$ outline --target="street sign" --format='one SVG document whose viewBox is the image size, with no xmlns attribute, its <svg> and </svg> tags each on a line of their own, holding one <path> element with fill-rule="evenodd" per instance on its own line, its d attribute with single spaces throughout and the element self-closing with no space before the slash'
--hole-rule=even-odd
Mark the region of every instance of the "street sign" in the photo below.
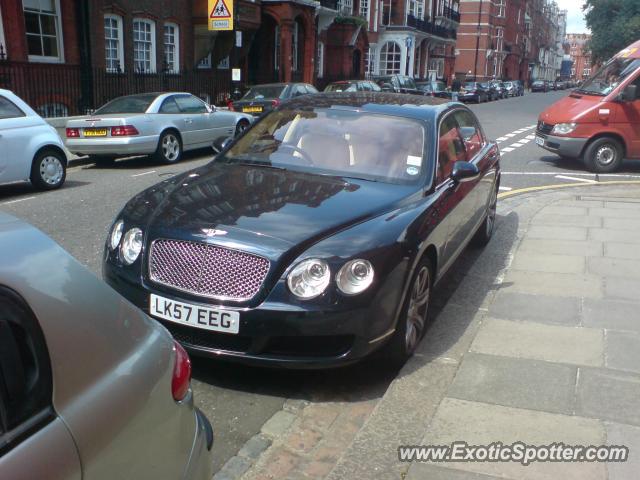
<svg viewBox="0 0 640 480">
<path fill-rule="evenodd" d="M 241 69 L 239 68 L 233 68 L 232 71 L 232 81 L 241 81 Z"/>
<path fill-rule="evenodd" d="M 208 0 L 208 29 L 213 31 L 232 30 L 234 29 L 233 20 L 233 0 Z"/>
</svg>

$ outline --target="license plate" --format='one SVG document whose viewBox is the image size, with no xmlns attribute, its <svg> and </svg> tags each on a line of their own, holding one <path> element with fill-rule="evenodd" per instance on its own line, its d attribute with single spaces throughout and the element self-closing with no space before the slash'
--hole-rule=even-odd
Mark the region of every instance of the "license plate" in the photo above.
<svg viewBox="0 0 640 480">
<path fill-rule="evenodd" d="M 250 106 L 248 107 L 243 107 L 242 110 L 245 113 L 256 113 L 264 111 L 262 106 Z"/>
<path fill-rule="evenodd" d="M 535 143 L 540 146 L 544 146 L 545 141 L 544 138 L 537 136 L 536 135 Z"/>
<path fill-rule="evenodd" d="M 87 137 L 98 137 L 107 136 L 107 130 L 106 128 L 100 129 L 86 129 L 85 127 L 84 132 L 84 136 Z"/>
<path fill-rule="evenodd" d="M 204 307 L 187 303 L 180 302 L 162 297 L 151 293 L 150 298 L 150 309 L 151 315 L 172 322 L 208 330 L 233 334 L 237 334 L 239 330 L 240 315 L 239 312 L 222 309 Z"/>
</svg>

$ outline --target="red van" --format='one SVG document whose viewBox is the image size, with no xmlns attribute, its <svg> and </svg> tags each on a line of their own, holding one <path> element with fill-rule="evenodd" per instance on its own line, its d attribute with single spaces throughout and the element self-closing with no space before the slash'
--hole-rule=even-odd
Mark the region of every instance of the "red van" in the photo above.
<svg viewBox="0 0 640 480">
<path fill-rule="evenodd" d="M 543 148 L 565 158 L 582 158 L 589 170 L 598 173 L 612 172 L 619 168 L 624 158 L 640 159 L 640 41 L 637 41 L 608 61 L 597 73 L 569 95 L 555 103 L 542 112 L 539 118 L 536 134 L 536 143 Z"/>
</svg>

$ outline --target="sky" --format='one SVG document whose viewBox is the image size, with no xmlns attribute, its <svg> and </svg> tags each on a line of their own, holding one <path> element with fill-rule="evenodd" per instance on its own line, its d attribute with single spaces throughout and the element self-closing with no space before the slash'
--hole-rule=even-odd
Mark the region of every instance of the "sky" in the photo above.
<svg viewBox="0 0 640 480">
<path fill-rule="evenodd" d="M 582 0 L 557 0 L 560 9 L 566 9 L 568 12 L 567 33 L 584 33 L 589 32 L 586 26 L 582 10 Z"/>
</svg>

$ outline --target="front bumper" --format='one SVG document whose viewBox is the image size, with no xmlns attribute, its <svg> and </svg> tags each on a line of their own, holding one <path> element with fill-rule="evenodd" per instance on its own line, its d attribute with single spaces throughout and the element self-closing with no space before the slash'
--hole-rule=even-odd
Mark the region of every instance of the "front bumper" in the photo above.
<svg viewBox="0 0 640 480">
<path fill-rule="evenodd" d="M 538 132 L 535 136 L 544 140 L 544 145 L 537 144 L 542 148 L 563 157 L 574 158 L 578 158 L 580 157 L 585 146 L 589 139 L 587 138 L 580 138 L 564 137 L 542 134 Z"/>
<path fill-rule="evenodd" d="M 458 97 L 460 101 L 479 101 L 480 95 L 481 94 L 459 94 L 459 96 Z"/>
<path fill-rule="evenodd" d="M 156 134 L 151 136 L 141 136 L 114 138 L 110 137 L 96 138 L 67 138 L 65 142 L 66 148 L 74 154 L 93 155 L 121 155 L 150 154 L 155 152 L 157 149 L 159 138 Z"/>
<path fill-rule="evenodd" d="M 240 308 L 240 326 L 238 334 L 228 334 L 201 329 L 156 318 L 192 355 L 224 359 L 245 364 L 302 369 L 307 368 L 328 368 L 346 365 L 359 361 L 384 344 L 393 331 L 395 316 L 373 306 L 336 311 L 332 310 L 304 310 L 296 306 L 266 301 L 254 308 Z M 118 268 L 107 262 L 103 264 L 103 277 L 108 284 L 149 315 L 149 299 L 151 292 L 176 301 L 215 308 L 216 304 L 194 299 L 144 284 L 132 283 L 117 274 Z"/>
</svg>

